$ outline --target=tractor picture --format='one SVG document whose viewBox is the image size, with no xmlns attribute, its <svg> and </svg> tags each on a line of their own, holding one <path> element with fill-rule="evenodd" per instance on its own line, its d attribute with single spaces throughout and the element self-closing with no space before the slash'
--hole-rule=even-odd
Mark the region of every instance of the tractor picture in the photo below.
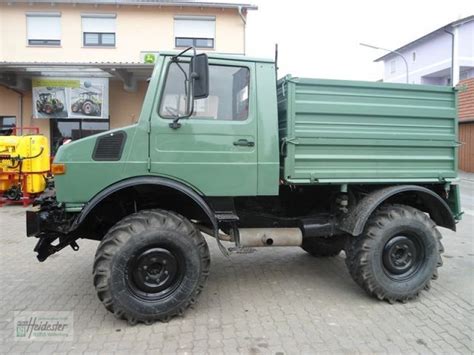
<svg viewBox="0 0 474 355">
<path fill-rule="evenodd" d="M 101 101 L 97 92 L 87 91 L 89 92 L 84 92 L 80 93 L 77 99 L 71 106 L 71 111 L 75 113 L 83 113 L 89 116 L 100 116 L 101 112 Z"/>
<path fill-rule="evenodd" d="M 36 100 L 36 108 L 38 113 L 42 112 L 49 115 L 54 113 L 64 111 L 64 104 L 56 97 L 56 93 L 45 92 L 39 94 L 39 99 Z"/>
</svg>

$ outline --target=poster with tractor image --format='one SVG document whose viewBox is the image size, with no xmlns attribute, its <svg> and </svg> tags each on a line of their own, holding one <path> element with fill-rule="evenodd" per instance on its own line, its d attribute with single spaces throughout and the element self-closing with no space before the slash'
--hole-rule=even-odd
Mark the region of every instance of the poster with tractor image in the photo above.
<svg viewBox="0 0 474 355">
<path fill-rule="evenodd" d="M 39 118 L 73 118 L 78 119 L 82 118 L 107 119 L 109 115 L 108 110 L 108 78 L 48 78 L 42 77 L 40 78 L 33 78 L 32 82 L 33 100 L 33 109 L 34 117 Z"/>
</svg>

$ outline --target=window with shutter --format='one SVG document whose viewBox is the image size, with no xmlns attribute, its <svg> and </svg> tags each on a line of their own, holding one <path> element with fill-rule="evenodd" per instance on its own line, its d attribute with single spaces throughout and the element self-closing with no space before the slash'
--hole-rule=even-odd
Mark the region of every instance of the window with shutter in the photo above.
<svg viewBox="0 0 474 355">
<path fill-rule="evenodd" d="M 215 48 L 215 17 L 211 16 L 175 16 L 174 21 L 174 27 L 175 47 L 189 47 L 193 46 L 197 48 Z"/>
<path fill-rule="evenodd" d="M 61 16 L 59 12 L 30 12 L 26 14 L 27 24 L 27 39 L 28 45 L 33 46 L 37 45 L 58 46 L 61 44 Z"/>
<path fill-rule="evenodd" d="M 114 47 L 116 44 L 116 14 L 82 14 L 82 24 L 83 46 L 95 46 Z"/>
</svg>

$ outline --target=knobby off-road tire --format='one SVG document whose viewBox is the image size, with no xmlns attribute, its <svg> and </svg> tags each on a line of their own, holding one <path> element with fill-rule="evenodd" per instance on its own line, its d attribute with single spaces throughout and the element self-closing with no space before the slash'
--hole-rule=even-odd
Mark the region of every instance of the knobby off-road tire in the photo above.
<svg viewBox="0 0 474 355">
<path fill-rule="evenodd" d="M 433 221 L 424 213 L 410 206 L 393 204 L 381 207 L 371 216 L 362 235 L 348 238 L 345 250 L 346 254 L 346 264 L 351 275 L 355 282 L 363 288 L 368 294 L 391 303 L 398 301 L 404 302 L 416 298 L 423 289 L 429 289 L 431 279 L 437 279 L 437 268 L 442 265 L 441 254 L 444 250 L 441 241 L 441 235 Z"/>
<path fill-rule="evenodd" d="M 96 254 L 93 268 L 94 284 L 99 298 L 106 308 L 118 318 L 127 320 L 131 324 L 142 322 L 149 324 L 155 321 L 167 321 L 173 316 L 181 314 L 194 303 L 201 292 L 209 273 L 210 257 L 207 243 L 201 234 L 190 221 L 176 213 L 157 209 L 141 211 L 126 217 L 111 228 L 99 245 Z"/>
<path fill-rule="evenodd" d="M 322 237 L 306 238 L 303 239 L 302 249 L 309 253 L 311 255 L 317 257 L 333 257 L 339 255 L 344 248 L 347 237 L 344 235 L 339 236 L 335 236 L 326 238 Z"/>
</svg>

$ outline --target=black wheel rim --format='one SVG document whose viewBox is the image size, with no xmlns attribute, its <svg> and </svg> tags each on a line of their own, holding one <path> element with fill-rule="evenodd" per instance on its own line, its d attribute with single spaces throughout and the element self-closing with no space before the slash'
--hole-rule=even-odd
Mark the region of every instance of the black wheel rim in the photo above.
<svg viewBox="0 0 474 355">
<path fill-rule="evenodd" d="M 174 292 L 179 285 L 183 277 L 184 267 L 184 259 L 181 254 L 167 248 L 161 247 L 155 247 L 140 251 L 135 258 L 131 259 L 128 266 L 128 275 L 127 280 L 129 286 L 135 295 L 143 299 L 150 300 L 155 300 L 163 298 Z"/>
<path fill-rule="evenodd" d="M 424 250 L 418 237 L 414 235 L 396 235 L 387 241 L 383 250 L 383 264 L 385 272 L 391 278 L 395 280 L 406 280 L 413 276 L 419 270 L 423 263 L 424 257 Z"/>
</svg>

